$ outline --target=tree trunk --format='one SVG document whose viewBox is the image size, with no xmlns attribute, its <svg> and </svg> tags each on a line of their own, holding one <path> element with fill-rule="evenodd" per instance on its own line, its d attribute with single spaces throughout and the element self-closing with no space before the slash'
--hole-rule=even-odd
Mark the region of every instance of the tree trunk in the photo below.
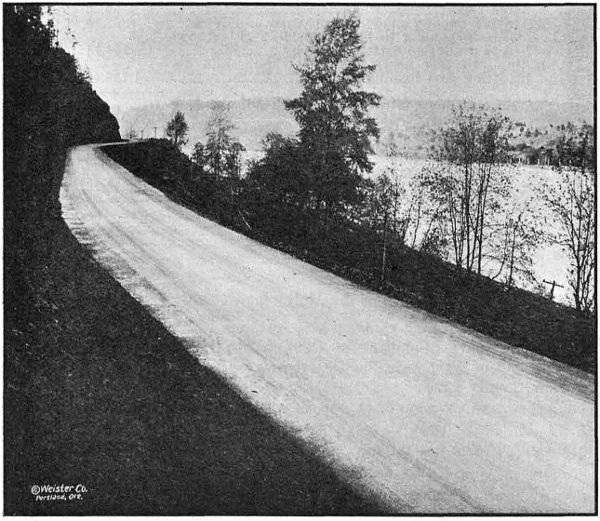
<svg viewBox="0 0 600 521">
<path fill-rule="evenodd" d="M 381 274 L 381 282 L 384 283 L 385 281 L 386 262 L 387 246 L 387 222 L 388 218 L 387 211 L 384 218 L 383 241 L 382 263 Z"/>
</svg>

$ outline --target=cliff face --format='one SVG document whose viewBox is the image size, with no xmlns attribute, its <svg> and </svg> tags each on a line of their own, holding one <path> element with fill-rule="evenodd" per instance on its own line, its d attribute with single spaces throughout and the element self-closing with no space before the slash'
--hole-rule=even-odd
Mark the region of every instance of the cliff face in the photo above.
<svg viewBox="0 0 600 521">
<path fill-rule="evenodd" d="M 86 76 L 79 71 L 75 58 L 54 44 L 52 23 L 42 23 L 40 7 L 31 4 L 13 5 L 3 4 L 4 68 L 4 192 L 5 326 L 31 315 L 36 273 L 34 267 L 38 261 L 43 262 L 54 241 L 51 231 L 60 221 L 59 191 L 68 147 L 91 142 L 108 142 L 120 140 L 119 127 L 107 104 L 96 94 Z"/>
<path fill-rule="evenodd" d="M 4 4 L 4 179 L 6 240 L 25 221 L 32 222 L 43 218 L 47 211 L 55 215 L 58 208 L 58 193 L 65 151 L 70 146 L 91 142 L 105 142 L 120 140 L 118 123 L 105 102 L 96 94 L 86 76 L 78 70 L 75 59 L 53 43 L 52 23 L 44 24 L 41 19 L 41 7 L 33 5 L 10 5 Z"/>
</svg>

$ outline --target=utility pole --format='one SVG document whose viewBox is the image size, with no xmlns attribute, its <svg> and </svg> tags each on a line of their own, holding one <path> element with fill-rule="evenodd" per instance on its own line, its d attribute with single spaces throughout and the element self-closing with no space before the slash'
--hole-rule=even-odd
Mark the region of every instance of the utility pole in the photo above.
<svg viewBox="0 0 600 521">
<path fill-rule="evenodd" d="M 144 138 L 144 131 L 142 128 L 141 133 L 141 140 L 145 139 Z"/>
<path fill-rule="evenodd" d="M 154 130 L 154 137 L 156 140 L 157 134 L 157 128 L 155 125 Z"/>
<path fill-rule="evenodd" d="M 542 282 L 547 284 L 550 285 L 551 285 L 550 296 L 550 300 L 553 301 L 555 287 L 559 287 L 564 288 L 564 286 L 559 284 L 554 280 L 550 281 L 543 279 L 543 281 Z"/>
</svg>

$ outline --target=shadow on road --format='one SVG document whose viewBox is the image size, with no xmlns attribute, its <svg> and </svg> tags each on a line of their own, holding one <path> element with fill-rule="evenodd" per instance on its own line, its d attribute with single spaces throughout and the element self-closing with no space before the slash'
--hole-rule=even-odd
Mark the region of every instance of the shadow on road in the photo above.
<svg viewBox="0 0 600 521">
<path fill-rule="evenodd" d="M 28 267 L 8 266 L 17 282 L 6 296 L 8 304 L 6 341 L 5 386 L 5 514 L 350 514 L 375 513 L 380 510 L 341 480 L 326 463 L 239 396 L 226 382 L 196 361 L 175 338 L 83 251 L 60 218 L 31 230 L 38 238 L 30 243 Z M 88 490 L 80 500 L 35 501 L 32 485 L 84 485 Z"/>
</svg>

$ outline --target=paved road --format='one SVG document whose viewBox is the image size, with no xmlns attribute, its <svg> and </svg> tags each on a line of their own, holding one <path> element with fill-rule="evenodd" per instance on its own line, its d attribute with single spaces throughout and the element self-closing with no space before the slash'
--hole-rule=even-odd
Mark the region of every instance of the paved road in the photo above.
<svg viewBox="0 0 600 521">
<path fill-rule="evenodd" d="M 198 359 L 222 374 L 249 399 L 325 456 L 346 479 L 379 497 L 395 512 L 591 512 L 594 508 L 594 382 L 589 375 L 494 341 L 401 303 L 361 289 L 341 279 L 250 240 L 183 209 L 108 159 L 99 149 L 89 145 L 71 150 L 61 192 L 64 218 L 80 241 L 92 248 L 99 261 L 110 269 L 117 280 L 179 336 Z"/>
</svg>

